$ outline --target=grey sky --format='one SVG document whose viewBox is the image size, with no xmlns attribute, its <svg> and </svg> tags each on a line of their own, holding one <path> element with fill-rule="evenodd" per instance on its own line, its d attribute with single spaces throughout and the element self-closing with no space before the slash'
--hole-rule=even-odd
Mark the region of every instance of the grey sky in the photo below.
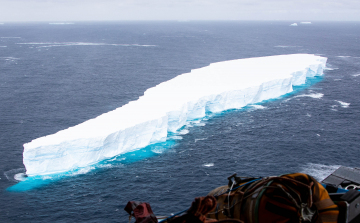
<svg viewBox="0 0 360 223">
<path fill-rule="evenodd" d="M 360 0 L 299 0 L 295 1 L 287 0 L 0 0 L 0 22 L 17 21 L 95 21 L 118 20 L 277 20 L 300 21 L 328 20 L 337 21 L 360 21 Z"/>
</svg>

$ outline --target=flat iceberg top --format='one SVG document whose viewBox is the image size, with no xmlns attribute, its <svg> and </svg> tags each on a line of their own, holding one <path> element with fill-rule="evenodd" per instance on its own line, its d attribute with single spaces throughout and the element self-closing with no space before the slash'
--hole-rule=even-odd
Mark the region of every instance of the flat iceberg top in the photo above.
<svg viewBox="0 0 360 223">
<path fill-rule="evenodd" d="M 225 110 L 244 107 L 248 104 L 255 103 L 265 100 L 278 97 L 292 91 L 292 85 L 304 84 L 306 78 L 322 74 L 327 58 L 308 54 L 295 54 L 233 60 L 213 63 L 208 66 L 193 70 L 189 73 L 182 74 L 168 81 L 162 83 L 145 91 L 140 98 L 114 110 L 54 134 L 35 139 L 24 145 L 23 161 L 29 175 L 36 175 L 67 171 L 72 169 L 89 165 L 110 157 L 142 148 L 150 144 L 167 140 L 167 132 L 174 132 L 185 125 L 187 121 L 204 117 L 206 112 L 220 112 Z"/>
</svg>

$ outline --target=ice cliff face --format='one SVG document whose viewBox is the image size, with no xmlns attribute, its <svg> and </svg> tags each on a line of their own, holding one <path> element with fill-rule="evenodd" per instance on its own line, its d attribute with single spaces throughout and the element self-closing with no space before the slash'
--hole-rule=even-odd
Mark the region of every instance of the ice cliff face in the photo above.
<svg viewBox="0 0 360 223">
<path fill-rule="evenodd" d="M 137 101 L 132 101 L 121 107 L 80 124 L 58 132 L 54 134 L 35 139 L 28 143 L 24 144 L 23 161 L 28 175 L 40 175 L 67 171 L 92 164 L 111 157 L 139 149 L 153 143 L 165 141 L 168 132 L 174 132 L 183 126 L 187 121 L 204 117 L 206 112 L 211 112 L 215 113 L 230 109 L 238 109 L 250 104 L 278 97 L 292 91 L 292 86 L 304 84 L 307 77 L 312 77 L 323 74 L 327 58 L 306 54 L 295 54 L 234 60 L 215 63 L 203 68 L 195 69 L 188 73 L 183 74 L 149 89 Z"/>
</svg>

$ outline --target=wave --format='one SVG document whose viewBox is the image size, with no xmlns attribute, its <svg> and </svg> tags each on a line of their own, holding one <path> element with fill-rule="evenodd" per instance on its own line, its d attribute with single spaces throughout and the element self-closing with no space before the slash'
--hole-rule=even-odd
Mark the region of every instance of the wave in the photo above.
<svg viewBox="0 0 360 223">
<path fill-rule="evenodd" d="M 342 101 L 334 100 L 339 103 L 340 103 L 341 107 L 346 108 L 348 108 L 350 105 L 350 103 L 347 103 Z"/>
<path fill-rule="evenodd" d="M 30 42 L 28 43 L 17 43 L 15 44 L 24 45 L 32 45 L 37 46 L 37 48 L 57 47 L 66 46 L 117 46 L 136 47 L 154 47 L 157 45 L 150 45 L 132 44 L 116 44 L 102 43 L 84 42 Z M 39 46 L 36 45 L 41 45 Z"/>
<path fill-rule="evenodd" d="M 299 171 L 307 174 L 310 175 L 316 179 L 316 180 L 321 181 L 324 179 L 341 166 L 339 165 L 326 165 L 322 164 L 308 163 L 307 165 L 303 166 L 301 171 Z"/>
</svg>

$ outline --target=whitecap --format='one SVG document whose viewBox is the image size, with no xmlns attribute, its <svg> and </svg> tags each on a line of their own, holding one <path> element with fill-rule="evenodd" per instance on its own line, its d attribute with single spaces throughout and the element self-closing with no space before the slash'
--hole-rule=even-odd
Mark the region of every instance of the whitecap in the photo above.
<svg viewBox="0 0 360 223">
<path fill-rule="evenodd" d="M 206 140 L 208 138 L 201 138 L 199 139 L 195 139 L 194 142 L 196 143 L 198 141 Z"/>
<path fill-rule="evenodd" d="M 352 56 L 338 56 L 336 57 L 343 58 L 350 58 Z"/>
<path fill-rule="evenodd" d="M 307 94 L 299 95 L 292 98 L 305 97 L 310 97 L 316 99 L 320 99 L 325 95 L 321 93 L 310 93 L 312 94 Z"/>
<path fill-rule="evenodd" d="M 8 46 L 0 46 L 1 47 L 5 48 L 6 47 Z"/>
<path fill-rule="evenodd" d="M 298 24 L 297 23 L 294 23 L 290 24 L 290 26 L 298 26 Z"/>
<path fill-rule="evenodd" d="M 22 181 L 26 180 L 27 176 L 26 173 L 18 173 L 14 175 L 14 179 L 18 181 Z"/>
<path fill-rule="evenodd" d="M 89 167 L 85 167 L 73 172 L 73 173 L 70 174 L 73 176 L 83 174 L 85 174 L 89 172 L 94 169 L 96 168 L 92 166 L 87 166 Z"/>
<path fill-rule="evenodd" d="M 261 105 L 251 105 L 253 108 L 258 109 L 266 109 L 266 107 Z"/>
<path fill-rule="evenodd" d="M 325 67 L 324 70 L 329 70 L 330 71 L 335 70 L 340 68 L 335 68 Z"/>
<path fill-rule="evenodd" d="M 214 163 L 206 163 L 202 165 L 205 167 L 210 167 L 214 166 Z"/>
<path fill-rule="evenodd" d="M 22 179 L 26 178 L 26 173 L 25 175 L 26 169 L 24 168 L 16 168 L 18 169 L 14 169 L 7 171 L 4 172 L 5 177 L 10 181 L 20 181 L 20 179 Z"/>
<path fill-rule="evenodd" d="M 161 154 L 167 149 L 163 147 L 157 147 L 150 150 L 152 151 L 152 152 L 157 154 Z"/>
<path fill-rule="evenodd" d="M 49 180 L 54 179 L 50 176 L 41 176 L 41 179 L 44 180 Z"/>
<path fill-rule="evenodd" d="M 341 166 L 337 165 L 326 165 L 320 164 L 308 163 L 307 165 L 302 168 L 301 172 L 308 174 L 314 177 L 316 180 L 321 181 L 324 179 Z"/>
<path fill-rule="evenodd" d="M 189 130 L 185 129 L 181 130 L 179 132 L 180 135 L 184 135 L 189 133 Z"/>
<path fill-rule="evenodd" d="M 348 108 L 350 104 L 351 103 L 347 103 L 342 101 L 334 100 L 339 103 L 340 103 L 341 107 L 346 108 Z"/>
<path fill-rule="evenodd" d="M 170 136 L 166 139 L 171 140 L 180 140 L 184 138 L 180 136 L 179 136 Z"/>
<path fill-rule="evenodd" d="M 20 37 L 0 37 L 0 38 L 7 39 L 13 39 L 16 38 L 14 39 L 22 38 Z"/>
<path fill-rule="evenodd" d="M 202 122 L 198 121 L 200 122 L 192 122 L 189 126 L 189 127 L 192 126 L 205 126 L 206 124 Z"/>
<path fill-rule="evenodd" d="M 360 76 L 360 74 L 355 74 L 351 76 L 356 77 Z"/>
</svg>

